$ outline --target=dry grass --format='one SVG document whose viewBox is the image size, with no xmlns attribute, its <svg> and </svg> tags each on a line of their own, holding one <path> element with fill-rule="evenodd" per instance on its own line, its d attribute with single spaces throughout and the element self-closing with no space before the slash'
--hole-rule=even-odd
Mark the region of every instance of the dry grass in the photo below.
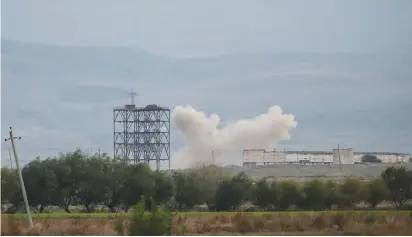
<svg viewBox="0 0 412 237">
<path fill-rule="evenodd" d="M 173 222 L 173 233 L 178 233 L 184 224 L 186 228 L 186 235 L 355 235 L 412 235 L 412 216 L 375 215 L 367 212 L 355 214 L 351 212 L 346 213 L 329 215 L 324 213 L 310 215 L 308 214 L 286 215 L 251 215 L 244 213 L 238 213 L 231 215 L 199 216 L 189 216 L 185 217 L 179 216 L 174 217 Z M 28 232 L 27 227 L 27 220 L 8 216 L 2 216 L 1 231 L 1 235 L 112 235 L 116 235 L 115 227 L 121 222 L 127 223 L 128 217 L 117 219 L 64 219 L 60 218 L 56 219 L 34 219 L 34 228 Z"/>
</svg>

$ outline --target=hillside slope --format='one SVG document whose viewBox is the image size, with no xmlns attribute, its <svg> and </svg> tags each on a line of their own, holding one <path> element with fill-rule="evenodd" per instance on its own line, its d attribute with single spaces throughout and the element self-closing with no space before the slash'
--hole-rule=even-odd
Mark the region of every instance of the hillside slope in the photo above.
<svg viewBox="0 0 412 237">
<path fill-rule="evenodd" d="M 14 41 L 2 38 L 2 127 L 14 126 L 19 133 L 25 137 L 21 142 L 21 151 L 26 161 L 37 155 L 53 155 L 60 151 L 68 151 L 77 147 L 100 147 L 103 151 L 112 152 L 112 106 L 125 104 L 128 100 L 127 93 L 132 87 L 141 94 L 136 100 L 139 104 L 158 104 L 171 107 L 182 104 L 191 105 L 196 109 L 219 114 L 223 121 L 252 117 L 264 112 L 271 105 L 280 105 L 286 112 L 295 114 L 299 126 L 292 134 L 292 139 L 280 146 L 292 149 L 332 149 L 337 143 L 360 150 L 370 150 L 411 152 L 412 116 L 412 83 L 411 54 L 380 53 L 366 54 L 263 53 L 243 53 L 207 58 L 179 59 L 168 58 L 129 48 L 97 47 L 65 47 Z M 182 140 L 179 134 L 173 129 L 173 151 L 182 146 Z"/>
</svg>

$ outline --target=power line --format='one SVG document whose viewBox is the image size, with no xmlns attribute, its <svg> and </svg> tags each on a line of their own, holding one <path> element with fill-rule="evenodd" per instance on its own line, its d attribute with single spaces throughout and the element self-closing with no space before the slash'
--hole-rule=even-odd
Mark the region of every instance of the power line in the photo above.
<svg viewBox="0 0 412 237">
<path fill-rule="evenodd" d="M 21 170 L 19 163 L 18 157 L 15 144 L 14 141 L 16 139 L 20 140 L 21 139 L 20 135 L 19 137 L 15 137 L 13 136 L 12 127 L 10 127 L 9 135 L 10 137 L 5 139 L 6 143 L 9 139 L 11 142 L 11 143 L 15 159 L 17 171 L 23 196 L 25 204 L 25 207 L 29 224 L 29 227 L 32 228 L 33 226 L 33 224 L 30 210 L 29 206 L 26 192 L 23 178 Z"/>
</svg>

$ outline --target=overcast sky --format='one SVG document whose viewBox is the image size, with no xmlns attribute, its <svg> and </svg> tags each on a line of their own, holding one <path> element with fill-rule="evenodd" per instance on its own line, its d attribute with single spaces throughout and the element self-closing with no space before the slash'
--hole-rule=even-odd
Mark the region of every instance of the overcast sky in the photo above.
<svg viewBox="0 0 412 237">
<path fill-rule="evenodd" d="M 173 106 L 188 104 L 201 111 L 220 114 L 223 122 L 253 117 L 266 111 L 269 106 L 277 105 L 296 116 L 298 125 L 290 143 L 282 144 L 288 149 L 329 149 L 336 145 L 351 146 L 358 150 L 411 152 L 411 135 L 412 96 L 410 92 L 412 73 L 412 0 L 221 0 L 196 1 L 192 0 L 148 0 L 1 0 L 1 25 L 3 41 L 2 60 L 2 120 L 3 136 L 7 136 L 7 127 L 12 123 L 17 134 L 24 138 L 18 145 L 23 162 L 33 158 L 35 153 L 46 157 L 46 152 L 71 151 L 76 144 L 81 144 L 83 149 L 98 147 L 111 154 L 112 132 L 112 108 L 127 101 L 126 93 L 131 87 L 139 91 L 138 103 Z M 406 52 L 410 54 L 389 54 L 309 55 L 287 53 L 283 54 L 241 54 L 230 57 L 206 59 L 173 60 L 133 51 L 117 49 L 72 48 L 67 46 L 104 46 L 131 47 L 159 55 L 173 57 L 203 57 L 242 52 Z M 173 135 L 172 149 L 184 144 Z M 37 42 L 63 47 L 45 47 L 41 44 L 21 43 L 15 41 Z M 7 146 L 3 146 L 2 155 L 8 160 Z M 23 92 L 24 96 L 16 97 L 13 91 Z"/>
<path fill-rule="evenodd" d="M 381 0 L 319 0 L 303 1 L 287 0 L 283 1 L 267 0 L 255 0 L 251 1 L 233 0 L 196 1 L 190 0 L 171 1 L 103 0 L 73 0 L 69 1 L 41 0 L 2 0 L 2 37 L 32 42 L 42 42 L 63 45 L 92 45 L 131 46 L 157 54 L 180 57 L 204 56 L 235 52 L 256 51 L 310 51 L 314 52 L 379 51 L 402 51 L 410 48 L 412 33 L 412 1 L 404 0 L 393 1 Z"/>
</svg>

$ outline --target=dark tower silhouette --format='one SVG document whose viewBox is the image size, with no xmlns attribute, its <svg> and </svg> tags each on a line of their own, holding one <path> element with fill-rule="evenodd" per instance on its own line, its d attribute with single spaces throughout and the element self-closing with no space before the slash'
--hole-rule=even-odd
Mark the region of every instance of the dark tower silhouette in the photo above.
<svg viewBox="0 0 412 237">
<path fill-rule="evenodd" d="M 114 151 L 114 158 L 130 161 L 135 163 L 144 162 L 150 165 L 151 161 L 156 161 L 156 168 L 160 170 L 160 161 L 168 161 L 168 166 L 170 170 L 170 109 L 156 105 L 148 105 L 144 107 L 136 107 L 134 103 L 134 96 L 137 94 L 132 91 L 131 96 L 131 103 L 122 107 L 117 107 L 113 109 L 113 119 L 114 141 L 113 147 Z"/>
</svg>

